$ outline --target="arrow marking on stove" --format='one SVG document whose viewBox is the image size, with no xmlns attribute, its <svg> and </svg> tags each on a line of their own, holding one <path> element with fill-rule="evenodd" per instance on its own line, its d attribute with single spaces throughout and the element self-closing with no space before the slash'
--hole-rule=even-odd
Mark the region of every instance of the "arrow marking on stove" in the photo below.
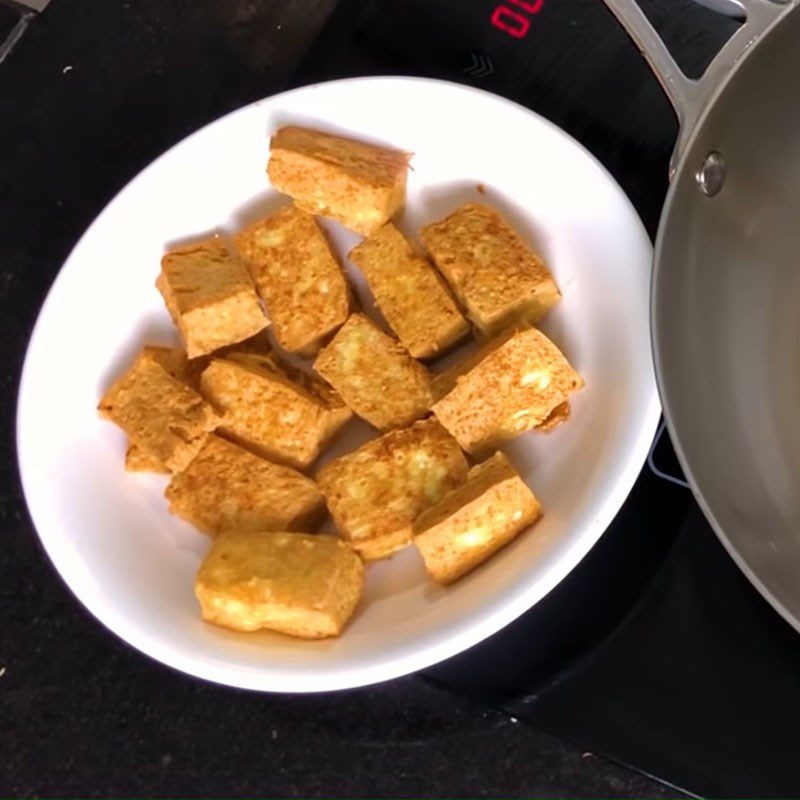
<svg viewBox="0 0 800 800">
<path fill-rule="evenodd" d="M 471 55 L 472 63 L 463 70 L 464 73 L 472 77 L 481 78 L 491 75 L 494 71 L 494 67 L 492 61 L 488 58 L 473 52 Z"/>
</svg>

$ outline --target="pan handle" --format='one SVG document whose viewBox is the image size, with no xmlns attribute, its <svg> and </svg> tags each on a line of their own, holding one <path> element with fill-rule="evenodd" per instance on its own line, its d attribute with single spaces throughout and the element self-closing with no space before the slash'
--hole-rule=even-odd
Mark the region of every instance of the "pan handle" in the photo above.
<svg viewBox="0 0 800 800">
<path fill-rule="evenodd" d="M 605 4 L 641 51 L 676 111 L 680 128 L 670 165 L 670 179 L 674 176 L 686 145 L 716 89 L 720 86 L 742 56 L 751 47 L 785 14 L 796 4 L 799 0 L 696 0 L 702 4 L 718 12 L 744 20 L 743 24 L 721 49 L 698 80 L 688 78 L 674 60 L 665 44 L 641 9 L 637 0 L 604 0 Z"/>
</svg>

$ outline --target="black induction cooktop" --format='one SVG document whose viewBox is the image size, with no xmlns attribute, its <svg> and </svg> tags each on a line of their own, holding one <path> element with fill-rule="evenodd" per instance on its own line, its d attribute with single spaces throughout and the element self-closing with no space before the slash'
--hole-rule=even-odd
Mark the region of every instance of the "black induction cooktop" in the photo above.
<svg viewBox="0 0 800 800">
<path fill-rule="evenodd" d="M 800 715 L 800 637 L 769 608 L 729 559 L 701 515 L 689 491 L 656 476 L 646 467 L 611 528 L 569 578 L 527 614 L 483 644 L 427 672 L 434 680 L 504 708 L 511 713 L 691 793 L 707 796 L 798 796 L 800 780 L 795 731 Z M 406 0 L 402 2 L 342 0 L 293 81 L 296 85 L 352 75 L 417 74 L 462 82 L 509 97 L 555 122 L 586 146 L 608 168 L 632 200 L 650 233 L 654 236 L 667 186 L 667 167 L 677 128 L 671 108 L 641 57 L 599 0 Z M 697 75 L 738 24 L 685 0 L 651 0 L 641 3 L 689 76 Z M 678 471 L 666 437 L 655 453 L 666 472 Z"/>
</svg>

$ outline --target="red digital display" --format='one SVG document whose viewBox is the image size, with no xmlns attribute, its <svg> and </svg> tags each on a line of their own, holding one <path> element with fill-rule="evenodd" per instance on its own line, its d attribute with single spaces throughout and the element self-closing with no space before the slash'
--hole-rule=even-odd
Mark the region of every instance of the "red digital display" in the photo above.
<svg viewBox="0 0 800 800">
<path fill-rule="evenodd" d="M 545 0 L 505 0 L 507 1 L 496 6 L 491 17 L 492 24 L 512 37 L 521 39 L 526 36 L 530 28 L 532 18 L 541 11 Z"/>
</svg>

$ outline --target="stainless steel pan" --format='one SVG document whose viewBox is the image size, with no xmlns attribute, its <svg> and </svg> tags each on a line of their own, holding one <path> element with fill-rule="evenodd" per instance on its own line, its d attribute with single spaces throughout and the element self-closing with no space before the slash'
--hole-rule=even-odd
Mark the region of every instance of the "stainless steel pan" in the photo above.
<svg viewBox="0 0 800 800">
<path fill-rule="evenodd" d="M 652 290 L 652 330 L 655 361 L 666 420 L 683 467 L 704 512 L 732 557 L 769 602 L 800 631 L 800 11 L 795 0 L 781 4 L 765 0 L 704 3 L 746 20 L 697 82 L 686 78 L 634 0 L 604 0 L 644 54 L 677 111 L 681 128 L 672 164 L 672 179 L 657 238 Z"/>
</svg>

